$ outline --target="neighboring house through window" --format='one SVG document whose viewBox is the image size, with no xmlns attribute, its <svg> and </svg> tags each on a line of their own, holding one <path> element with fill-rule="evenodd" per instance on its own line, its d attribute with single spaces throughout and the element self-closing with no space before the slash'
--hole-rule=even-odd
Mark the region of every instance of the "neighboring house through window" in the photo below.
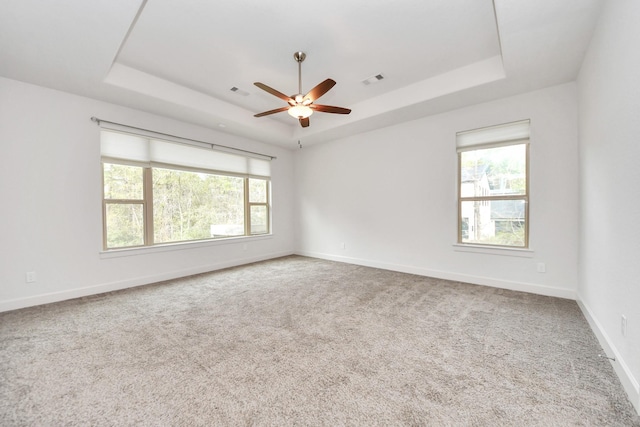
<svg viewBox="0 0 640 427">
<path fill-rule="evenodd" d="M 524 248 L 528 247 L 529 217 L 528 213 L 529 193 L 529 136 L 530 120 L 525 120 L 517 122 L 457 133 L 458 169 L 458 243 L 462 244 L 485 245 Z"/>
</svg>

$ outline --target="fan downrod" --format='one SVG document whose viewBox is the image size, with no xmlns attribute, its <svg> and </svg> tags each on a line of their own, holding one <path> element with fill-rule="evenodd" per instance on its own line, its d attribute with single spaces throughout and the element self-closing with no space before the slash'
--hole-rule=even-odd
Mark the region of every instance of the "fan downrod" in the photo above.
<svg viewBox="0 0 640 427">
<path fill-rule="evenodd" d="M 294 58 L 298 64 L 298 95 L 297 95 L 293 97 L 296 101 L 297 102 L 302 102 L 302 86 L 301 69 L 301 65 L 304 60 L 305 60 L 306 56 L 305 52 L 299 51 L 294 53 Z M 300 99 L 297 98 L 299 97 Z"/>
</svg>

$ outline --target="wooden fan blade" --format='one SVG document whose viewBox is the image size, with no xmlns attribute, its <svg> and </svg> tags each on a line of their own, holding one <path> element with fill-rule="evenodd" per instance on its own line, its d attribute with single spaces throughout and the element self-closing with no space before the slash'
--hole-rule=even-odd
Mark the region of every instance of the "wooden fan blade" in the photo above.
<svg viewBox="0 0 640 427">
<path fill-rule="evenodd" d="M 275 96 L 289 103 L 295 103 L 295 101 L 290 97 L 264 84 L 259 82 L 254 82 L 254 85 Z"/>
<path fill-rule="evenodd" d="M 299 121 L 302 127 L 308 127 L 310 123 L 308 116 L 307 118 L 299 118 Z"/>
<path fill-rule="evenodd" d="M 331 89 L 336 83 L 333 79 L 327 79 L 322 82 L 315 87 L 305 95 L 304 99 L 308 99 L 314 101 L 323 95 Z"/>
<path fill-rule="evenodd" d="M 280 112 L 286 111 L 291 107 L 287 106 L 286 107 L 282 107 L 277 109 L 271 110 L 257 114 L 254 115 L 254 117 L 260 117 L 268 115 L 273 114 Z"/>
<path fill-rule="evenodd" d="M 342 114 L 349 114 L 351 111 L 351 109 L 344 108 L 340 107 L 330 106 L 325 105 L 311 104 L 310 107 L 315 110 L 321 112 L 329 113 Z"/>
</svg>

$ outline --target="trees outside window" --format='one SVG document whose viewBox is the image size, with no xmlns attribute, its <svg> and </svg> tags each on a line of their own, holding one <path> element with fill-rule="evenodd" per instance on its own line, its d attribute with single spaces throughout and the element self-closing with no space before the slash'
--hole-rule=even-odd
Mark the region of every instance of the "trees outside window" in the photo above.
<svg viewBox="0 0 640 427">
<path fill-rule="evenodd" d="M 143 168 L 134 166 L 104 163 L 103 168 L 104 194 L 103 213 L 106 232 L 104 246 L 107 248 L 120 247 L 141 246 L 145 244 L 145 212 Z"/>
<path fill-rule="evenodd" d="M 103 176 L 103 246 L 104 250 L 213 239 L 270 234 L 270 172 L 269 161 L 188 146 L 126 133 L 102 131 L 101 143 Z"/>
<path fill-rule="evenodd" d="M 158 244 L 261 234 L 267 234 L 269 229 L 268 180 L 162 168 L 148 168 L 103 162 L 105 222 L 105 249 L 110 249 Z M 144 196 L 145 180 L 151 180 L 151 190 Z M 245 184 L 251 190 L 246 198 Z M 245 227 L 246 216 L 251 227 Z"/>
<path fill-rule="evenodd" d="M 153 219 L 155 243 L 165 243 L 244 235 L 244 178 L 167 169 L 153 168 Z"/>
</svg>

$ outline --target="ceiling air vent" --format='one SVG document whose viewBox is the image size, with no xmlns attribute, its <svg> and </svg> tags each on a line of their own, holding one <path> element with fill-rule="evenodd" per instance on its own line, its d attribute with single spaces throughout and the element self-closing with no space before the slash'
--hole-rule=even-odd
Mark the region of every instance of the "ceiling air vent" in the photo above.
<svg viewBox="0 0 640 427">
<path fill-rule="evenodd" d="M 381 74 L 377 74 L 362 81 L 363 84 L 366 85 L 374 84 L 384 79 L 384 76 Z"/>
<path fill-rule="evenodd" d="M 250 95 L 249 94 L 249 92 L 244 91 L 234 86 L 230 90 L 235 93 L 239 95 L 246 96 Z"/>
</svg>

